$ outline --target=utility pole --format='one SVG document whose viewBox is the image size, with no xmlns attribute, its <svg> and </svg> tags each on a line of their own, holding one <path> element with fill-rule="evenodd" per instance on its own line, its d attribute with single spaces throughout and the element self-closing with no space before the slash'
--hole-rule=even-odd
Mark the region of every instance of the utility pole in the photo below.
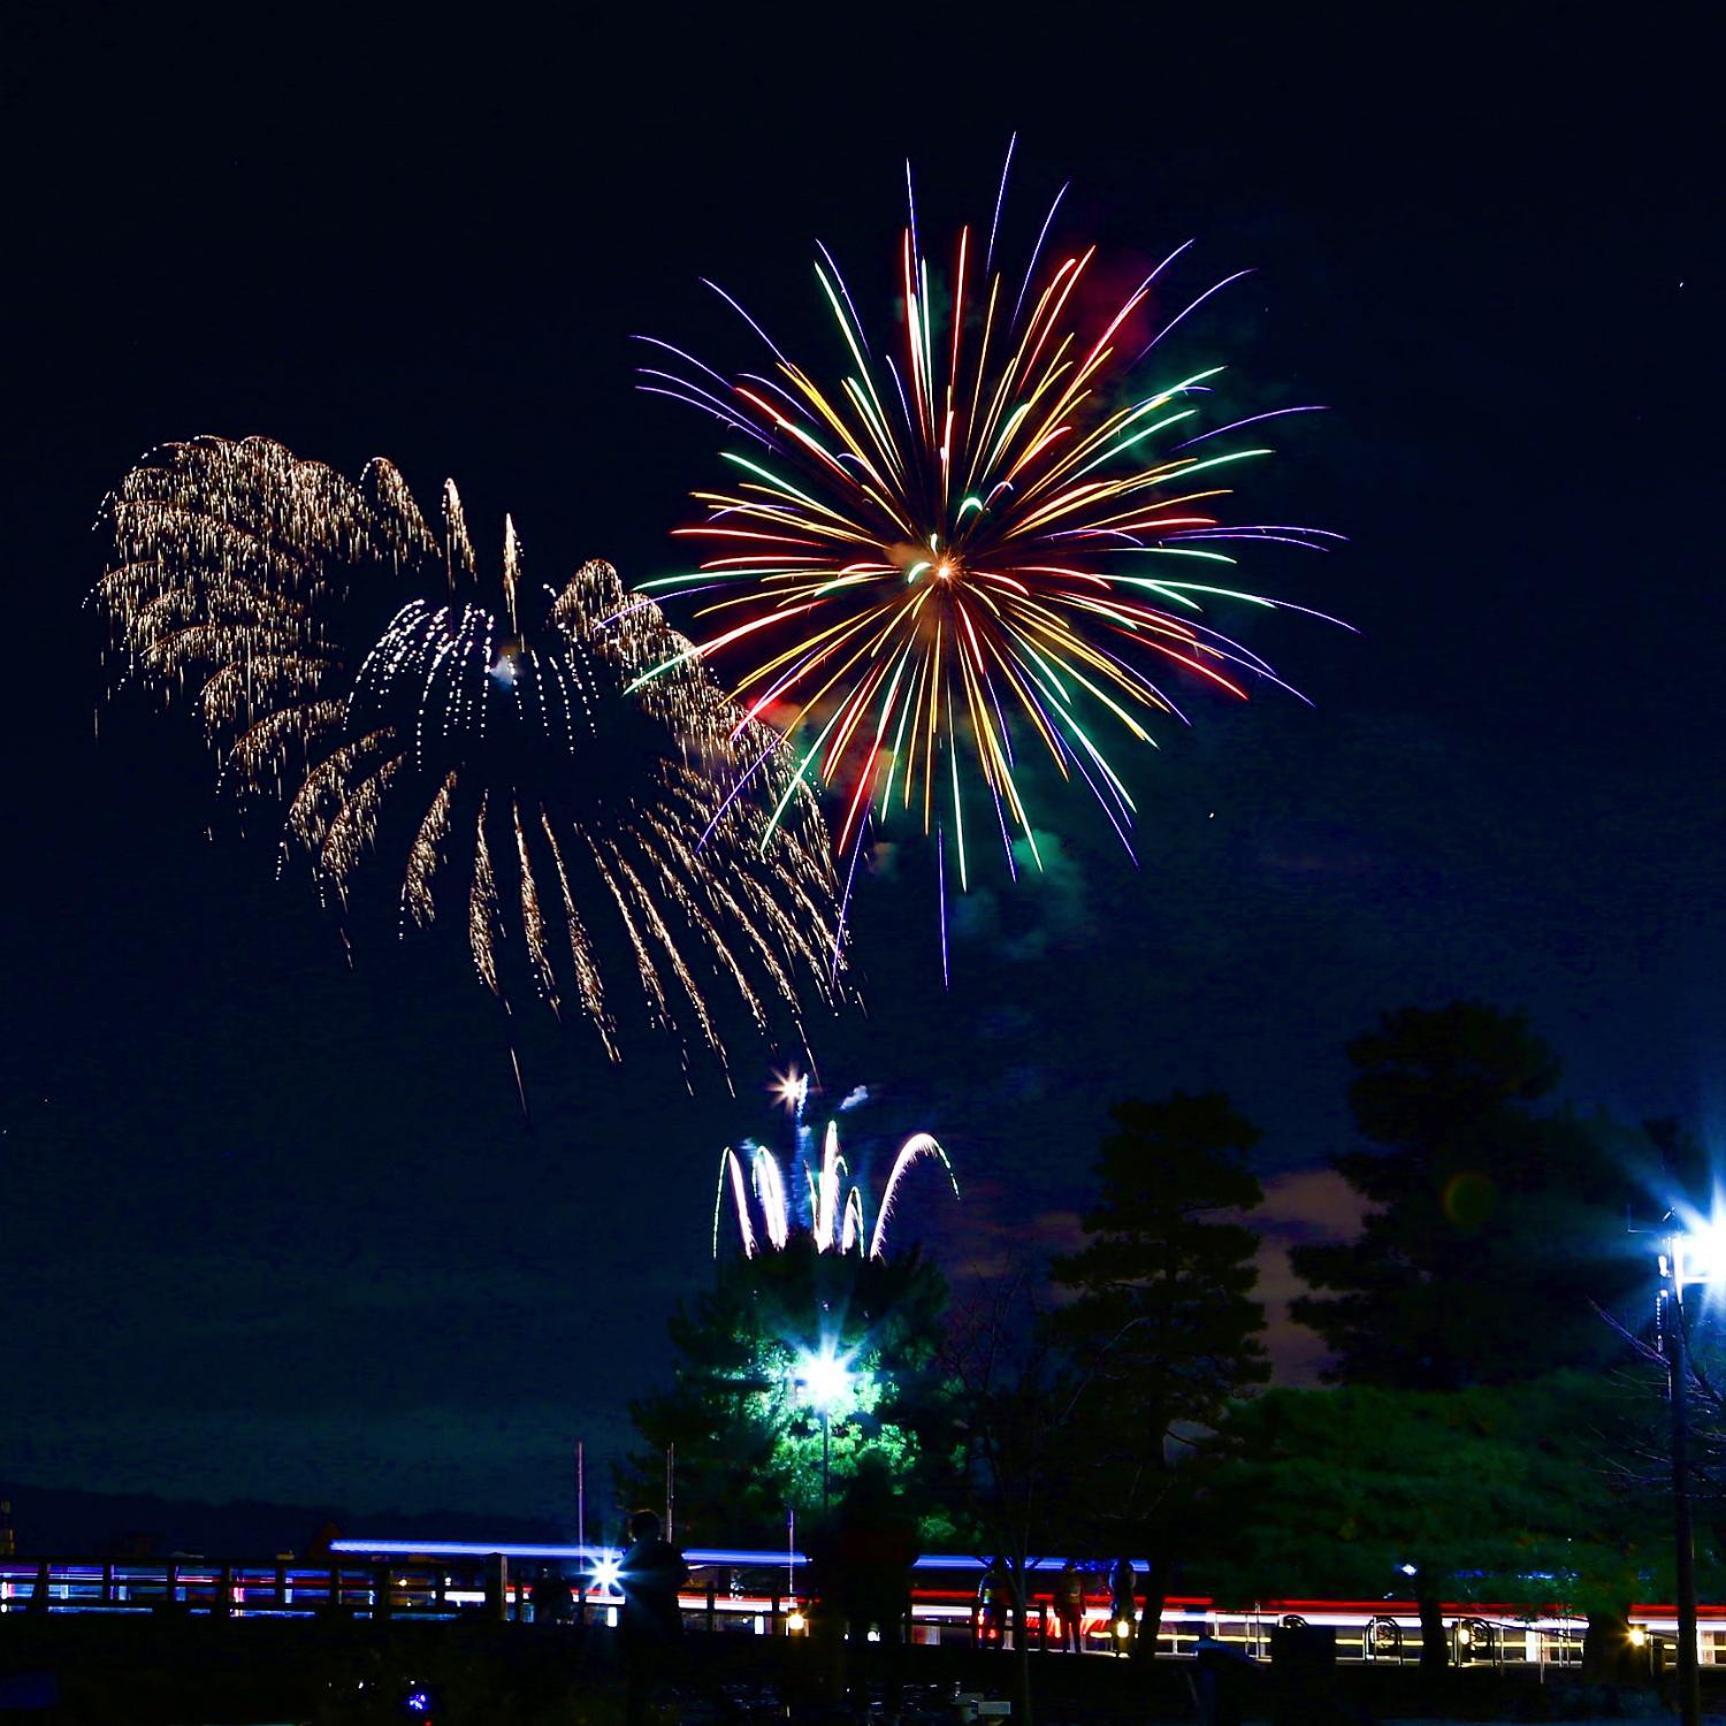
<svg viewBox="0 0 1726 1726">
<path fill-rule="evenodd" d="M 669 1542 L 674 1539 L 675 1471 L 675 1443 L 669 1443 L 666 1450 L 665 1493 L 665 1517 L 664 1538 Z"/>
<path fill-rule="evenodd" d="M 1675 1238 L 1670 1247 L 1671 1278 L 1659 1295 L 1661 1327 L 1669 1371 L 1677 1617 L 1677 1665 L 1680 1726 L 1700 1726 L 1697 1603 L 1692 1515 L 1689 1475 L 1689 1379 L 1681 1273 L 1682 1247 Z"/>
</svg>

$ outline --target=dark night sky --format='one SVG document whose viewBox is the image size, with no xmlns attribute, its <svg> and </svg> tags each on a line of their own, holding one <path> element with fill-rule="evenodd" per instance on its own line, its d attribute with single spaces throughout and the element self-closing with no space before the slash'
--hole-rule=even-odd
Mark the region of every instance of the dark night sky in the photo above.
<svg viewBox="0 0 1726 1726">
<path fill-rule="evenodd" d="M 483 549 L 512 510 L 539 574 L 605 554 L 633 581 L 677 567 L 668 531 L 718 465 L 706 425 L 631 389 L 631 331 L 657 332 L 733 362 L 754 356 L 696 279 L 718 277 L 797 347 L 824 341 L 808 260 L 820 235 L 870 284 L 899 221 L 904 156 L 915 157 L 926 230 L 984 210 L 1008 132 L 1021 132 L 1015 241 L 1069 176 L 1074 234 L 1134 265 L 1198 234 L 1196 274 L 1258 268 L 1177 351 L 1237 359 L 1248 400 L 1332 403 L 1281 432 L 1267 496 L 1354 542 L 1328 560 L 1265 552 L 1250 578 L 1353 620 L 1358 639 L 1286 616 L 1251 637 L 1318 703 L 1200 704 L 1200 726 L 1136 760 L 1145 860 L 1136 872 L 1078 801 L 1046 799 L 1057 867 L 1016 891 L 994 875 L 957 917 L 952 991 L 941 992 L 926 855 L 911 843 L 861 897 L 857 950 L 869 1009 L 809 1029 L 825 1077 L 877 1091 L 858 1134 L 929 1125 L 950 1146 L 968 1188 L 962 1221 L 929 1206 L 928 1233 L 957 1266 L 1063 1230 L 1113 1098 L 1220 1084 L 1259 1122 L 1283 1231 L 1338 1222 L 1336 1189 L 1312 1172 L 1345 1135 L 1342 1044 L 1385 1006 L 1472 994 L 1527 1009 L 1562 1050 L 1576 1100 L 1710 1122 L 1725 1007 L 1722 595 L 1712 531 L 1719 283 L 1699 12 L 1656 9 L 1608 35 L 1573 11 L 1474 28 L 1456 11 L 1373 15 L 1050 10 L 1024 32 L 950 13 L 922 27 L 852 8 L 843 40 L 725 8 L 698 24 L 645 8 L 634 32 L 540 37 L 479 8 L 452 34 L 421 13 L 355 30 L 295 8 L 65 15 L 13 4 L 3 46 L 9 241 L 4 509 L 8 644 L 0 1183 L 0 1477 L 50 1485 L 564 1514 L 574 1436 L 615 1445 L 624 1401 L 663 1372 L 665 1314 L 703 1276 L 716 1150 L 765 1123 L 766 1048 L 734 1047 L 738 1102 L 699 1065 L 692 1097 L 664 1046 L 610 1070 L 582 1032 L 523 1031 L 535 1124 L 522 1128 L 495 1012 L 450 944 L 363 944 L 351 972 L 301 876 L 275 881 L 269 843 L 205 839 L 211 774 L 193 739 L 136 703 L 105 710 L 85 596 L 99 564 L 88 526 L 102 492 L 159 439 L 258 430 L 347 469 L 388 452 L 424 499 L 455 474 Z"/>
</svg>

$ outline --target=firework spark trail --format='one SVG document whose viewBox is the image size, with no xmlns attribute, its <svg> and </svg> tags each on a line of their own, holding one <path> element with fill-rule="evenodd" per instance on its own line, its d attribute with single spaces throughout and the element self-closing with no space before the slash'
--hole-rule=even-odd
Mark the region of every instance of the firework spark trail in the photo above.
<svg viewBox="0 0 1726 1726">
<path fill-rule="evenodd" d="M 430 530 L 395 468 L 374 460 L 357 483 L 266 440 L 202 439 L 160 448 L 131 471 L 103 507 L 113 551 L 93 597 L 111 624 L 124 675 L 171 703 L 189 698 L 220 761 L 223 790 L 237 798 L 285 804 L 285 841 L 308 856 L 322 898 L 345 915 L 352 881 L 370 855 L 401 840 L 400 927 L 434 922 L 446 876 L 464 913 L 473 963 L 482 983 L 506 1005 L 505 934 L 518 932 L 534 991 L 556 1011 L 566 990 L 614 1059 L 620 1052 L 590 921 L 610 907 L 630 951 L 652 1019 L 687 1024 L 724 1059 L 706 988 L 717 979 L 763 1024 L 762 984 L 796 1011 L 801 988 L 838 998 L 836 879 L 818 810 L 797 785 L 774 734 L 729 702 L 650 601 L 630 600 L 610 565 L 589 561 L 561 588 L 529 588 L 515 524 L 505 519 L 500 608 L 484 604 L 459 494 L 445 485 L 440 534 Z M 555 923 L 567 933 L 568 967 L 552 956 Z M 643 683 L 643 674 L 670 659 L 677 668 Z"/>
<path fill-rule="evenodd" d="M 807 1233 L 817 1252 L 885 1257 L 888 1225 L 902 1180 L 920 1159 L 934 1157 L 945 1168 L 955 1200 L 960 1197 L 957 1179 L 947 1154 L 931 1134 L 919 1132 L 906 1139 L 895 1156 L 872 1232 L 868 1229 L 864 1189 L 853 1180 L 841 1151 L 836 1122 L 827 1124 L 819 1159 L 810 1158 L 804 1147 L 799 1104 L 794 1185 L 800 1175 L 807 1202 Z M 744 1257 L 752 1258 L 762 1249 L 761 1234 L 774 1251 L 784 1251 L 795 1229 L 784 1168 L 768 1148 L 754 1145 L 746 1181 L 742 1158 L 729 1146 L 721 1155 L 713 1225 L 713 1253 L 718 1257 L 721 1220 L 727 1196 L 731 1198 Z M 762 1225 L 758 1235 L 754 1214 L 758 1209 Z"/>
<path fill-rule="evenodd" d="M 960 1197 L 956 1175 L 944 1150 L 932 1136 L 926 1133 L 919 1133 L 906 1140 L 896 1157 L 884 1191 L 869 1249 L 869 1257 L 880 1257 L 884 1254 L 886 1229 L 891 1216 L 898 1187 L 910 1167 L 921 1157 L 932 1156 L 938 1159 L 947 1172 L 955 1199 Z"/>
<path fill-rule="evenodd" d="M 936 836 L 937 880 L 937 891 L 942 979 L 944 989 L 950 989 L 945 856 L 944 831 L 938 828 Z"/>
<path fill-rule="evenodd" d="M 789 1241 L 790 1221 L 785 1184 L 779 1163 L 765 1147 L 757 1147 L 752 1166 L 754 1189 L 767 1221 L 768 1238 L 776 1250 L 783 1250 Z"/>
<path fill-rule="evenodd" d="M 1081 309 L 1096 269 L 1096 249 L 1046 252 L 1066 188 L 1049 205 L 1015 296 L 995 258 L 1015 139 L 1002 171 L 985 248 L 961 230 L 943 297 L 920 243 L 914 206 L 899 249 L 898 358 L 872 344 L 849 288 L 824 244 L 814 273 L 845 357 L 835 389 L 795 361 L 732 294 L 708 282 L 766 346 L 774 366 L 732 378 L 653 337 L 661 364 L 642 370 L 768 447 L 724 453 L 735 483 L 694 494 L 706 518 L 677 532 L 705 550 L 697 569 L 646 583 L 643 590 L 695 596 L 704 638 L 643 672 L 647 683 L 697 656 L 740 666 L 734 693 L 748 713 L 791 735 L 810 729 L 794 774 L 846 788 L 834 846 L 848 849 L 865 814 L 913 813 L 927 833 L 951 827 L 959 888 L 969 885 L 961 757 L 988 787 L 1010 860 L 1016 833 L 1037 849 L 1020 783 L 1025 739 L 1035 738 L 1064 779 L 1083 778 L 1125 840 L 1132 802 L 1092 730 L 1101 717 L 1148 742 L 1140 715 L 1182 717 L 1148 668 L 1159 663 L 1236 699 L 1247 695 L 1244 678 L 1286 689 L 1263 659 L 1203 621 L 1208 605 L 1241 603 L 1325 615 L 1184 575 L 1182 567 L 1233 564 L 1224 542 L 1276 541 L 1320 551 L 1341 537 L 1318 529 L 1230 525 L 1216 510 L 1233 467 L 1271 454 L 1265 447 L 1193 447 L 1315 406 L 1279 408 L 1206 429 L 1195 424 L 1221 367 L 1138 379 L 1137 362 L 1241 273 L 1221 279 L 1169 317 L 1160 315 L 1161 278 L 1193 242 L 1176 247 L 1093 329 Z"/>
<path fill-rule="evenodd" d="M 831 976 L 836 982 L 841 962 L 849 909 L 858 864 L 866 842 L 869 822 L 866 817 L 858 831 L 846 877 L 835 926 Z"/>
<path fill-rule="evenodd" d="M 812 1230 L 819 1250 L 830 1250 L 835 1246 L 837 1215 L 842 1202 L 841 1182 L 846 1170 L 840 1151 L 836 1123 L 830 1122 L 825 1135 L 819 1173 L 811 1171 L 809 1179 L 812 1216 Z"/>
<path fill-rule="evenodd" d="M 722 1155 L 720 1184 L 716 1198 L 713 1222 L 713 1253 L 717 1257 L 720 1222 L 728 1179 L 741 1233 L 743 1249 L 746 1257 L 754 1257 L 756 1250 L 756 1240 L 749 1209 L 747 1185 L 741 1162 L 734 1150 L 728 1147 Z"/>
</svg>

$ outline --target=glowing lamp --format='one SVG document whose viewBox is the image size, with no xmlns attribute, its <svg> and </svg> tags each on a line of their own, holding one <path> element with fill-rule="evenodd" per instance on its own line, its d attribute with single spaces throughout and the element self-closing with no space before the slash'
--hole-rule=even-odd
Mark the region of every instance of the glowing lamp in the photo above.
<svg viewBox="0 0 1726 1726">
<path fill-rule="evenodd" d="M 593 1583 L 598 1590 L 613 1591 L 619 1589 L 620 1567 L 620 1557 L 614 1552 L 607 1552 L 600 1555 L 594 1562 L 592 1573 Z"/>
<path fill-rule="evenodd" d="M 1131 1623 L 1125 1619 L 1116 1620 L 1114 1631 L 1117 1638 L 1124 1639 L 1131 1635 Z"/>
<path fill-rule="evenodd" d="M 1457 1635 L 1458 1642 L 1461 1647 L 1467 1648 L 1472 1645 L 1473 1635 L 1471 1629 L 1466 1625 L 1459 1628 Z"/>
<path fill-rule="evenodd" d="M 793 1634 L 803 1631 L 806 1626 L 806 1619 L 800 1610 L 793 1609 L 788 1615 L 786 1621 L 787 1630 Z"/>
<path fill-rule="evenodd" d="M 1673 1281 L 1678 1288 L 1726 1281 L 1726 1226 L 1718 1222 L 1710 1222 L 1674 1236 L 1672 1241 Z"/>
<path fill-rule="evenodd" d="M 848 1361 L 838 1356 L 829 1341 L 816 1352 L 800 1354 L 796 1364 L 796 1383 L 805 1402 L 824 1416 L 829 1417 L 842 1413 L 853 1401 L 854 1377 Z"/>
<path fill-rule="evenodd" d="M 1629 1633 L 1629 1640 L 1632 1647 L 1641 1648 L 1645 1646 L 1648 1640 L 1646 1628 L 1640 1626 L 1633 1626 Z"/>
</svg>

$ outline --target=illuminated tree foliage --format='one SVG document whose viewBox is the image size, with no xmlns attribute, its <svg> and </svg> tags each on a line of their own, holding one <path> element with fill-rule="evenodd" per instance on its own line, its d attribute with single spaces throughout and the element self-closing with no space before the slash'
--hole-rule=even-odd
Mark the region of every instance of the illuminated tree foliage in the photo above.
<svg viewBox="0 0 1726 1726">
<path fill-rule="evenodd" d="M 819 1252 L 809 1237 L 797 1236 L 783 1250 L 721 1263 L 713 1287 L 677 1311 L 670 1327 L 678 1364 L 675 1388 L 631 1405 L 643 1448 L 625 1471 L 623 1485 L 646 1503 L 659 1498 L 667 1447 L 675 1445 L 678 1524 L 685 1537 L 776 1543 L 784 1538 L 788 1510 L 803 1522 L 823 1510 L 823 1424 L 804 1379 L 809 1356 L 826 1353 L 848 1365 L 848 1393 L 829 1413 L 831 1496 L 836 1505 L 865 1455 L 884 1457 L 909 1508 L 919 1515 L 924 1543 L 952 1542 L 954 1530 L 947 1508 L 956 1433 L 954 1400 L 938 1360 L 938 1341 L 948 1290 L 937 1268 L 914 1250 L 887 1259 Z"/>
</svg>

